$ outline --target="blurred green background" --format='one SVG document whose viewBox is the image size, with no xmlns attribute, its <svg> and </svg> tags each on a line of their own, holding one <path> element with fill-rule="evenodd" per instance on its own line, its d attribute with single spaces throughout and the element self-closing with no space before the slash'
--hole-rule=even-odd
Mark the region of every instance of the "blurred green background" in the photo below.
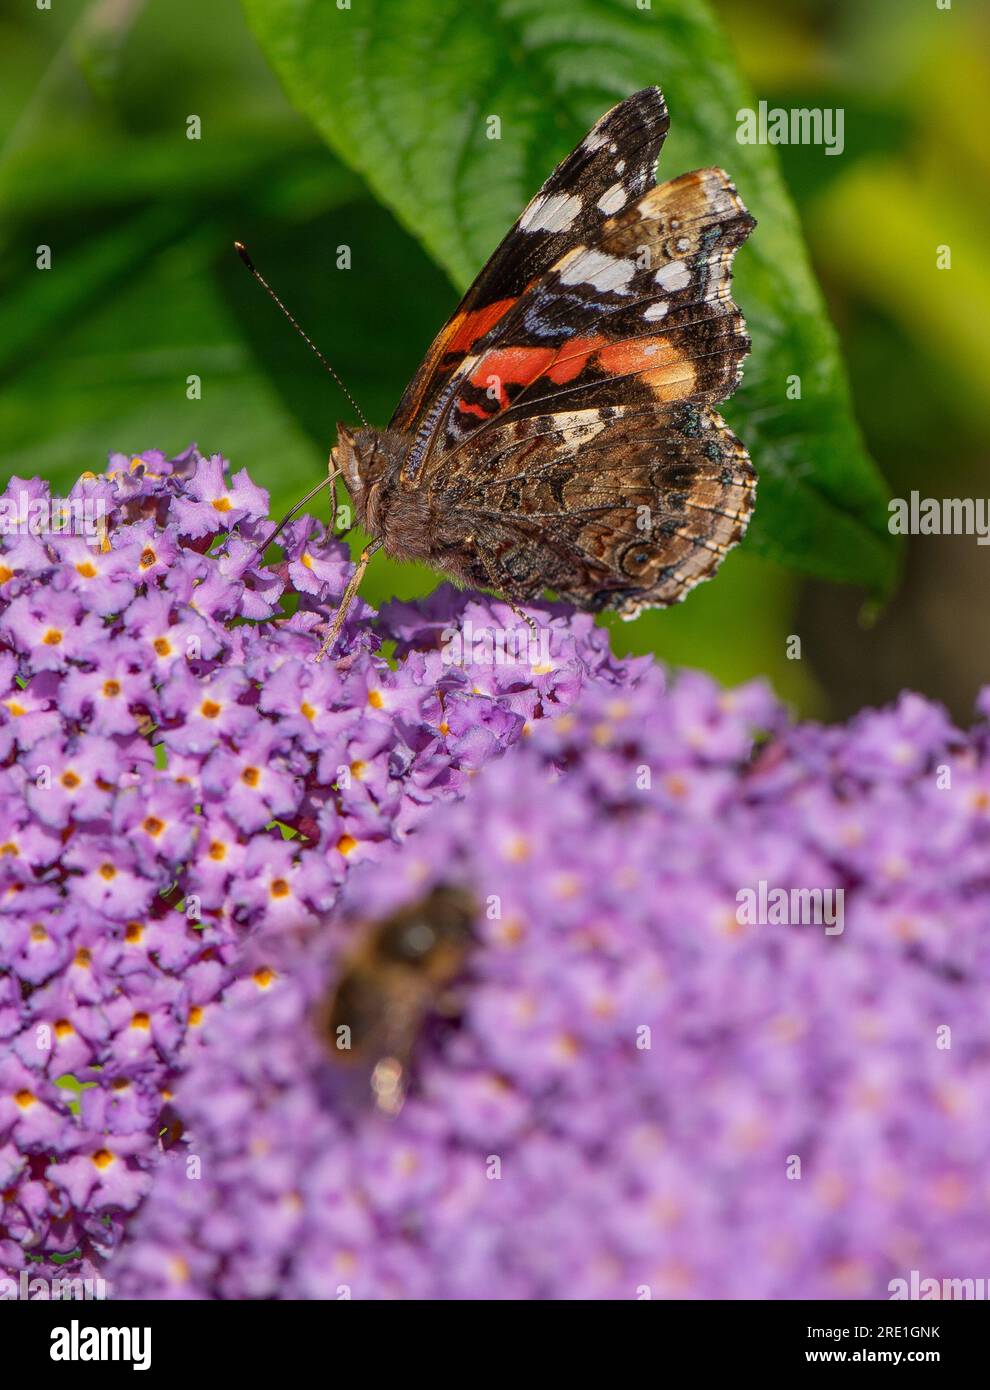
<svg viewBox="0 0 990 1390">
<path fill-rule="evenodd" d="M 376 181 L 342 162 L 288 98 L 259 44 L 267 0 L 248 0 L 254 32 L 237 0 L 55 0 L 51 9 L 0 3 L 0 476 L 44 474 L 63 491 L 83 469 L 97 469 L 109 451 L 217 449 L 271 490 L 276 516 L 321 476 L 337 419 L 350 416 L 336 388 L 243 270 L 230 247 L 238 237 L 335 365 L 371 420 L 382 426 L 458 293 L 411 216 L 399 221 Z M 836 158 L 813 146 L 778 147 L 777 154 L 845 355 L 857 417 L 889 495 L 990 496 L 986 480 L 990 282 L 988 19 L 985 9 L 957 0 L 950 11 L 894 0 L 719 0 L 713 7 L 755 98 L 777 107 L 843 107 L 846 150 Z M 833 718 L 889 698 L 906 685 L 942 699 L 964 720 L 990 667 L 986 550 L 971 537 L 912 538 L 900 558 L 901 578 L 885 604 L 867 603 L 864 589 L 802 575 L 756 538 L 679 608 L 613 626 L 613 645 L 708 669 L 730 683 L 762 672 L 800 711 Z M 426 592 L 434 576 L 378 557 L 369 572 L 366 595 L 373 602 Z M 516 212 L 570 143 L 570 136 L 533 168 Z M 456 35 L 428 55 L 442 73 L 459 61 Z M 771 486 L 763 516 L 786 525 L 786 493 Z M 741 277 L 738 297 L 756 339 L 771 321 L 750 312 Z M 702 156 L 732 169 L 743 157 L 727 144 Z M 725 412 L 747 440 L 747 397 Z M 935 270 L 935 247 L 952 246 L 952 271 Z M 351 271 L 336 269 L 336 247 L 356 247 Z M 35 269 L 36 246 L 52 246 L 52 271 Z M 669 17 L 671 52 L 678 44 L 680 0 Z M 677 131 L 678 111 L 661 68 L 648 79 L 665 86 Z M 189 114 L 201 118 L 202 139 L 185 138 Z M 202 399 L 186 398 L 191 374 L 202 377 Z M 801 636 L 801 660 L 787 659 L 789 635 Z M 383 52 L 401 82 L 404 54 Z M 735 101 L 718 115 L 732 138 Z M 666 154 L 661 177 L 688 167 Z M 613 2 L 635 19 L 636 0 Z M 659 25 L 666 0 L 652 0 Z"/>
</svg>

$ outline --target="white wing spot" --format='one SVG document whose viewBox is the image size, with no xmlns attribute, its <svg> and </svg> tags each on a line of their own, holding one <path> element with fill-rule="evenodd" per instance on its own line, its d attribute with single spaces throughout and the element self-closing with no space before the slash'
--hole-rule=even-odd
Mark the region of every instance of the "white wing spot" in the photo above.
<svg viewBox="0 0 990 1390">
<path fill-rule="evenodd" d="M 605 429 L 608 422 L 603 419 L 594 411 L 586 411 L 580 412 L 562 412 L 555 417 L 556 429 L 571 442 L 584 442 L 595 437 Z"/>
<path fill-rule="evenodd" d="M 657 271 L 654 278 L 657 284 L 665 290 L 676 291 L 684 288 L 691 283 L 691 273 L 684 261 L 672 261 Z"/>
<path fill-rule="evenodd" d="M 665 301 L 656 301 L 647 306 L 643 313 L 644 320 L 657 320 L 663 318 L 668 311 L 668 303 Z"/>
<path fill-rule="evenodd" d="M 578 195 L 556 194 L 551 195 L 541 194 L 535 198 L 519 219 L 519 228 L 530 232 L 541 231 L 559 232 L 567 230 L 572 226 L 582 209 L 582 200 Z"/>
<path fill-rule="evenodd" d="M 604 136 L 599 133 L 597 129 L 592 129 L 582 142 L 581 148 L 588 153 L 593 153 L 603 146 L 606 142 Z"/>
<path fill-rule="evenodd" d="M 615 166 L 615 172 L 620 175 L 624 172 L 626 165 L 625 160 L 620 160 Z"/>
<path fill-rule="evenodd" d="M 600 211 L 607 215 L 612 215 L 624 206 L 626 199 L 626 192 L 620 181 L 610 186 L 598 201 L 596 205 Z"/>
<path fill-rule="evenodd" d="M 688 250 L 690 243 L 688 238 L 683 237 L 677 240 L 676 246 L 678 251 L 683 252 Z"/>
<path fill-rule="evenodd" d="M 565 284 L 589 283 L 600 292 L 614 291 L 620 293 L 627 293 L 626 287 L 636 272 L 635 262 L 615 257 L 593 250 L 584 248 L 572 253 L 573 259 L 569 257 L 560 271 L 560 281 Z"/>
</svg>

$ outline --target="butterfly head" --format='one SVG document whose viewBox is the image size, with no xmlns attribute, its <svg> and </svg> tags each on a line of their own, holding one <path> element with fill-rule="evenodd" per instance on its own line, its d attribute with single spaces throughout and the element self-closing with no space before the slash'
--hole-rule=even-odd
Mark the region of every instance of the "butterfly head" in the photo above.
<svg viewBox="0 0 990 1390">
<path fill-rule="evenodd" d="M 357 522 L 374 537 L 380 539 L 393 558 L 416 559 L 425 556 L 424 539 L 427 535 L 427 500 L 421 491 L 403 487 L 400 483 L 401 467 L 408 451 L 408 438 L 398 433 L 367 428 L 354 430 L 338 423 L 338 442 L 334 452 L 335 466 L 340 469 L 352 501 Z"/>
<path fill-rule="evenodd" d="M 355 509 L 357 519 L 364 528 L 373 534 L 380 533 L 382 488 L 388 468 L 389 458 L 384 446 L 385 437 L 381 432 L 371 429 L 352 430 L 338 422 L 338 440 L 335 452 L 336 466 L 340 469 Z"/>
</svg>

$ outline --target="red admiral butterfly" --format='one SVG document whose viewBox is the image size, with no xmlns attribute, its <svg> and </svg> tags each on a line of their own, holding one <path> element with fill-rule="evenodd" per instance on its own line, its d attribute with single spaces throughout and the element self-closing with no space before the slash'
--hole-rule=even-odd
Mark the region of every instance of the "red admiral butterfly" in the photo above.
<svg viewBox="0 0 990 1390">
<path fill-rule="evenodd" d="M 552 174 L 489 260 L 432 345 L 385 431 L 339 427 L 329 482 L 342 473 L 359 521 L 374 538 L 362 555 L 320 654 L 333 646 L 370 556 L 380 548 L 397 560 L 420 560 L 466 585 L 494 589 L 513 603 L 536 599 L 548 588 L 577 608 L 635 617 L 644 607 L 673 604 L 711 573 L 744 532 L 753 504 L 756 477 L 746 451 L 712 407 L 735 390 L 749 343 L 743 319 L 731 298 L 731 261 L 755 223 L 721 168 L 694 171 L 657 186 L 654 169 L 670 123 L 661 91 L 648 87 L 610 109 Z"/>
</svg>

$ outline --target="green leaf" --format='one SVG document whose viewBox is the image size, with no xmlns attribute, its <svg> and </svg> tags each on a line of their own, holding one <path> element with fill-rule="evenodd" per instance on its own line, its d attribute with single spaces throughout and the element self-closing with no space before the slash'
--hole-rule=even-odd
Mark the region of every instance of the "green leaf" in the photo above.
<svg viewBox="0 0 990 1390">
<path fill-rule="evenodd" d="M 672 129 L 661 161 L 661 177 L 722 163 L 760 224 L 737 260 L 736 298 L 747 317 L 754 343 L 743 386 L 724 412 L 749 448 L 761 478 L 756 515 L 746 545 L 788 567 L 887 592 L 897 572 L 897 544 L 886 529 L 886 490 L 856 428 L 835 334 L 827 318 L 772 148 L 736 142 L 736 110 L 755 105 L 707 8 L 700 0 L 670 0 L 642 10 L 631 0 L 490 0 L 484 5 L 464 5 L 462 0 L 356 0 L 341 10 L 335 0 L 243 0 L 253 28 L 294 102 L 463 290 L 550 170 L 608 106 L 646 84 L 661 85 L 671 112 Z M 487 136 L 487 117 L 500 117 L 500 139 Z M 788 380 L 800 377 L 800 400 L 788 399 Z"/>
<path fill-rule="evenodd" d="M 49 221 L 55 253 L 51 270 L 24 269 L 0 301 L 0 472 L 47 476 L 57 489 L 67 489 L 83 469 L 100 470 L 110 449 L 131 452 L 157 447 L 174 454 L 195 440 L 205 452 L 221 451 L 271 491 L 273 513 L 285 512 L 320 476 L 344 401 L 312 356 L 244 270 L 230 243 L 246 227 L 259 263 L 318 334 L 323 324 L 349 346 L 348 383 L 372 413 L 388 412 L 391 381 L 412 373 L 447 285 L 420 247 L 397 229 L 391 216 L 366 196 L 352 201 L 356 180 L 320 149 L 320 215 L 287 224 L 261 215 L 256 207 L 181 205 L 90 225 L 73 241 L 69 226 Z M 409 568 L 392 592 L 428 591 L 425 573 Z M 356 250 L 352 270 L 338 271 L 328 250 L 343 242 Z M 293 185 L 298 167 L 308 171 L 309 155 L 286 164 L 283 176 Z M 395 332 L 383 342 L 375 326 L 387 318 Z M 199 376 L 200 395 L 186 391 L 189 375 Z M 412 286 L 405 283 L 410 265 L 417 267 Z"/>
<path fill-rule="evenodd" d="M 0 318 L 0 467 L 6 473 L 48 476 L 56 487 L 67 488 L 84 469 L 100 469 L 109 449 L 131 452 L 157 446 L 174 453 L 196 440 L 207 450 L 223 450 L 241 465 L 272 460 L 271 473 L 288 487 L 305 488 L 318 456 L 293 410 L 280 399 L 279 385 L 244 340 L 239 321 L 240 293 L 248 294 L 255 310 L 267 307 L 230 247 L 239 217 L 217 226 L 203 209 L 181 205 L 169 210 L 148 209 L 121 220 L 86 227 L 86 234 L 73 241 L 69 229 L 52 219 L 53 268 L 42 272 L 29 263 L 3 298 Z M 306 361 L 306 380 L 327 389 Z M 189 377 L 199 377 L 200 395 L 188 392 Z M 340 193 L 349 192 L 351 175 L 341 176 Z M 258 318 L 270 329 L 273 321 L 266 311 Z M 324 177 L 325 189 L 332 200 L 333 183 Z"/>
<path fill-rule="evenodd" d="M 271 334 L 274 313 L 232 252 L 234 237 L 245 237 L 262 250 L 272 228 L 296 225 L 302 239 L 333 209 L 365 193 L 361 181 L 337 162 L 287 104 L 244 22 L 238 0 L 218 0 L 206 9 L 196 0 L 125 1 L 111 6 L 60 7 L 39 17 L 33 6 L 15 19 L 0 18 L 0 39 L 15 58 L 0 101 L 0 473 L 41 474 L 65 490 L 84 469 L 101 469 L 109 450 L 182 449 L 195 439 L 207 450 L 223 450 L 267 481 L 305 489 L 327 446 L 314 444 L 268 364 L 260 361 L 241 325 L 240 294 Z M 87 16 L 112 26 L 106 37 L 126 40 L 126 61 L 112 70 L 104 64 L 97 90 L 79 74 L 80 44 L 92 31 Z M 187 114 L 203 115 L 202 140 L 186 139 Z M 37 268 L 36 247 L 51 246 L 51 270 Z M 319 369 L 307 359 L 306 377 L 327 394 Z M 201 399 L 189 400 L 187 378 L 201 377 Z"/>
</svg>

